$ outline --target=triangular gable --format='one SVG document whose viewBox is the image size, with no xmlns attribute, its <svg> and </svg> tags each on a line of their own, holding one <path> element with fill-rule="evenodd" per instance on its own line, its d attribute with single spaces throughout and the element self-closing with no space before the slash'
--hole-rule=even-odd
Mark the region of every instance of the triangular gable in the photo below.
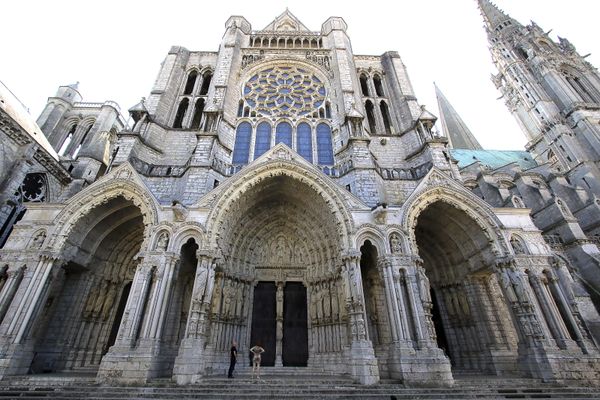
<svg viewBox="0 0 600 400">
<path fill-rule="evenodd" d="M 409 202 L 415 195 L 418 195 L 430 187 L 437 186 L 443 186 L 447 188 L 451 188 L 469 195 L 477 197 L 468 189 L 464 187 L 462 183 L 452 178 L 445 173 L 434 166 L 423 178 L 409 197 L 405 203 Z"/>
<path fill-rule="evenodd" d="M 120 179 L 128 181 L 144 189 L 145 192 L 152 198 L 157 206 L 159 203 L 155 196 L 142 179 L 140 175 L 128 161 L 121 164 L 114 168 L 108 173 L 87 187 L 94 187 L 103 183 L 106 183 L 112 180 L 116 179 Z"/>
<path fill-rule="evenodd" d="M 265 31 L 309 31 L 309 29 L 301 22 L 286 8 L 286 10 L 272 21 L 272 22 L 263 29 Z"/>
<path fill-rule="evenodd" d="M 246 175 L 251 173 L 255 169 L 266 163 L 274 161 L 288 162 L 301 165 L 304 168 L 320 175 L 322 179 L 329 180 L 332 184 L 328 186 L 335 188 L 336 192 L 343 198 L 347 206 L 351 209 L 369 209 L 369 207 L 360 199 L 340 186 L 313 164 L 309 162 L 289 147 L 282 143 L 279 143 L 266 152 L 216 188 L 211 191 L 197 201 L 193 207 L 210 207 L 213 202 L 223 194 L 231 185 L 235 185 L 244 180 Z"/>
</svg>

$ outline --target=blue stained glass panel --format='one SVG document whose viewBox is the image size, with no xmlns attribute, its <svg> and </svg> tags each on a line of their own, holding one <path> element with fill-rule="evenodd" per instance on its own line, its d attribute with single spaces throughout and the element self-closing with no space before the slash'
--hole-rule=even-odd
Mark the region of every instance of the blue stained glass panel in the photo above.
<svg viewBox="0 0 600 400">
<path fill-rule="evenodd" d="M 269 150 L 271 141 L 271 126 L 266 122 L 261 122 L 257 128 L 255 146 L 254 155 L 254 159 L 256 159 Z"/>
<path fill-rule="evenodd" d="M 322 123 L 317 126 L 317 130 L 316 134 L 317 144 L 318 164 L 323 165 L 333 165 L 334 162 L 333 157 L 333 152 L 331 134 L 331 129 L 326 123 Z"/>
<path fill-rule="evenodd" d="M 247 164 L 248 162 L 252 129 L 250 123 L 246 122 L 242 122 L 237 129 L 234 149 L 233 156 L 232 164 Z"/>
<path fill-rule="evenodd" d="M 311 130 L 310 126 L 306 123 L 300 123 L 297 128 L 297 149 L 298 153 L 308 161 L 312 163 L 313 162 L 312 149 L 312 145 Z"/>
<path fill-rule="evenodd" d="M 292 128 L 290 124 L 286 122 L 281 122 L 283 123 L 278 124 L 276 130 L 276 138 L 275 143 L 285 143 L 288 147 L 292 148 Z"/>
</svg>

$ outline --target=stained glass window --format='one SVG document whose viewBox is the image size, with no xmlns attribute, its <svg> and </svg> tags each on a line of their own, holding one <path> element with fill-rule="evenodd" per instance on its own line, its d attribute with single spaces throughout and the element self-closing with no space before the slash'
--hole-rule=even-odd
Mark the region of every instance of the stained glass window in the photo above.
<svg viewBox="0 0 600 400">
<path fill-rule="evenodd" d="M 311 130 L 310 126 L 306 123 L 300 123 L 297 128 L 297 152 L 308 161 L 312 163 L 313 159 L 312 152 L 312 137 Z"/>
<path fill-rule="evenodd" d="M 276 66 L 257 73 L 248 80 L 243 89 L 243 97 L 247 104 L 256 112 L 257 116 L 271 116 L 294 117 L 312 114 L 318 108 L 323 105 L 326 95 L 326 90 L 322 82 L 308 71 L 298 67 L 290 66 Z"/>
<path fill-rule="evenodd" d="M 316 135 L 317 142 L 318 164 L 323 165 L 333 165 L 333 152 L 331 136 L 331 128 L 326 123 L 322 123 L 317 126 L 317 130 Z"/>
<path fill-rule="evenodd" d="M 288 147 L 292 148 L 292 128 L 290 124 L 286 122 L 282 122 L 277 125 L 276 132 L 276 138 L 275 143 L 285 143 Z"/>
<path fill-rule="evenodd" d="M 248 162 L 252 130 L 250 123 L 246 122 L 242 122 L 237 128 L 234 151 L 233 154 L 233 164 L 247 164 Z"/>
<path fill-rule="evenodd" d="M 266 122 L 262 122 L 257 126 L 256 137 L 254 155 L 254 159 L 258 158 L 267 151 L 269 150 L 271 141 L 271 125 Z"/>
</svg>

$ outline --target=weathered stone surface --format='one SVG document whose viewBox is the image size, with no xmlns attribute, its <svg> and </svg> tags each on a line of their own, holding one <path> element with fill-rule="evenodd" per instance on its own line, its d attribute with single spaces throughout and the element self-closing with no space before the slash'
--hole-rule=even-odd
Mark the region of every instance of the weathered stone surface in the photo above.
<svg viewBox="0 0 600 400">
<path fill-rule="evenodd" d="M 261 341 L 266 351 L 264 357 L 283 371 L 294 362 L 313 371 L 348 376 L 357 383 L 376 386 L 380 380 L 393 379 L 412 385 L 451 387 L 459 373 L 532 378 L 561 383 L 598 384 L 600 318 L 587 289 L 599 290 L 597 232 L 600 219 L 596 159 L 597 124 L 598 76 L 564 40 L 545 49 L 525 46 L 546 35 L 534 25 L 512 32 L 518 23 L 481 0 L 487 23 L 514 33 L 519 41 L 501 44 L 518 58 L 520 45 L 528 55 L 516 70 L 507 68 L 506 53 L 495 51 L 505 36 L 491 31 L 494 59 L 501 72 L 498 84 L 531 136 L 530 148 L 540 165 L 524 172 L 516 163 L 492 170 L 478 163 L 459 167 L 450 154 L 446 140 L 432 129 L 436 118 L 417 102 L 404 65 L 395 51 L 378 56 L 354 56 L 343 19 L 332 16 L 318 32 L 311 32 L 287 10 L 264 30 L 255 32 L 243 17 L 230 17 L 219 52 L 197 52 L 174 46 L 166 57 L 149 96 L 130 109 L 134 126 L 125 127 L 115 103 L 83 103 L 75 85 L 62 86 L 37 121 L 48 140 L 35 139 L 35 127 L 7 108 L 0 109 L 0 228 L 0 376 L 63 371 L 92 374 L 101 384 L 144 383 L 167 377 L 179 385 L 200 384 L 210 375 L 221 375 L 228 367 L 232 340 L 238 343 L 238 369 L 247 370 L 249 348 Z M 535 74 L 542 58 L 567 59 L 589 75 L 575 76 L 570 69 L 563 82 L 551 73 Z M 299 287 L 301 308 L 286 301 L 287 287 Z M 263 283 L 274 288 L 266 301 L 256 291 Z M 534 106 L 514 92 L 540 97 Z M 566 96 L 586 96 L 586 104 L 566 101 Z"/>
</svg>

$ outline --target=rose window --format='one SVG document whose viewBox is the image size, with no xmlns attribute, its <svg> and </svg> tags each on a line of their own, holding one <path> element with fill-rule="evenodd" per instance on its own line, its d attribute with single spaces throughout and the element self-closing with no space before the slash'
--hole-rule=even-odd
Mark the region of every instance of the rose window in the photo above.
<svg viewBox="0 0 600 400">
<path fill-rule="evenodd" d="M 325 102 L 326 91 L 324 85 L 316 76 L 301 68 L 286 66 L 277 66 L 262 71 L 252 76 L 244 86 L 243 91 L 243 97 L 246 103 L 257 116 L 266 116 L 289 117 L 306 116 L 314 114 Z"/>
</svg>

